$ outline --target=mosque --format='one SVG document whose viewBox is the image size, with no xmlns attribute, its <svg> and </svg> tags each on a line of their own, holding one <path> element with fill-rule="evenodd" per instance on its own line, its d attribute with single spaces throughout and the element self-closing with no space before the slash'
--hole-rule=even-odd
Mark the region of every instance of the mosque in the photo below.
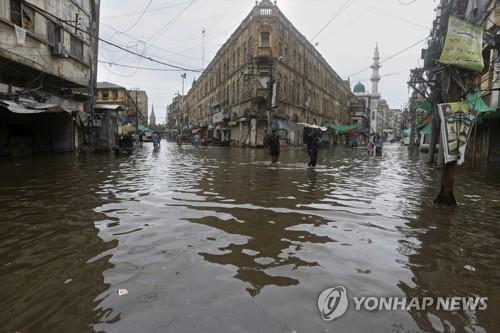
<svg viewBox="0 0 500 333">
<path fill-rule="evenodd" d="M 370 113 L 369 117 L 370 121 L 370 134 L 382 134 L 384 129 L 384 115 L 389 108 L 387 101 L 381 98 L 381 95 L 379 91 L 379 83 L 381 79 L 380 72 L 381 65 L 378 45 L 376 45 L 373 60 L 371 81 L 372 85 L 371 92 L 367 92 L 365 86 L 359 81 L 353 88 L 354 95 L 361 99 L 363 99 Z"/>
</svg>

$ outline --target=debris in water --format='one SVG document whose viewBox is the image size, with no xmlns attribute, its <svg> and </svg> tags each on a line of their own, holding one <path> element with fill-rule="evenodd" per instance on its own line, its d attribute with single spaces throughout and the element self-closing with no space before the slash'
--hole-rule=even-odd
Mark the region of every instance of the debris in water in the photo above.
<svg viewBox="0 0 500 333">
<path fill-rule="evenodd" d="M 128 290 L 126 289 L 119 289 L 118 292 L 119 296 L 128 295 Z"/>
<path fill-rule="evenodd" d="M 466 265 L 465 264 L 464 269 L 474 272 L 476 272 L 476 268 L 470 265 Z"/>
</svg>

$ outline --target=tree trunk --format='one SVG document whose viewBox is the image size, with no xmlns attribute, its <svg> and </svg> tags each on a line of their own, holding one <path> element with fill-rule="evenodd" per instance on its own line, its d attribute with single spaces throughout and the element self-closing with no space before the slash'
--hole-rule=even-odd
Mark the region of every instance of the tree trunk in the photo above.
<svg viewBox="0 0 500 333">
<path fill-rule="evenodd" d="M 448 163 L 445 164 L 442 172 L 441 187 L 440 192 L 437 197 L 434 201 L 435 204 L 450 206 L 456 206 L 457 204 L 453 191 L 454 181 L 456 166 L 456 161 Z"/>
</svg>

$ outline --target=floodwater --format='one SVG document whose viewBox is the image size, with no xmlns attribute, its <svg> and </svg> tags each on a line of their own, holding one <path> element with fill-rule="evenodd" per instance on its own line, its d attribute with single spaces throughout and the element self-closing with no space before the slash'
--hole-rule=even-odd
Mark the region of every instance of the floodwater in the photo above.
<svg viewBox="0 0 500 333">
<path fill-rule="evenodd" d="M 262 150 L 231 148 L 208 148 L 178 147 L 164 142 L 160 151 L 154 152 L 148 144 L 130 157 L 71 155 L 50 156 L 0 162 L 0 332 L 190 332 L 499 332 L 500 322 L 500 178 L 498 172 L 476 173 L 459 170 L 456 181 L 456 195 L 460 205 L 454 209 L 435 207 L 432 203 L 439 172 L 428 167 L 423 156 L 408 156 L 407 149 L 397 145 L 387 145 L 383 158 L 368 158 L 363 149 L 336 148 L 321 150 L 317 169 L 308 169 L 305 151 L 301 149 L 284 149 L 279 164 L 271 166 Z M 488 297 L 488 309 L 483 311 L 449 311 L 430 309 L 423 311 L 355 311 L 353 303 L 342 317 L 330 322 L 323 321 L 316 303 L 323 289 L 343 285 L 350 296 L 398 296 L 402 297 L 475 296 Z"/>
</svg>

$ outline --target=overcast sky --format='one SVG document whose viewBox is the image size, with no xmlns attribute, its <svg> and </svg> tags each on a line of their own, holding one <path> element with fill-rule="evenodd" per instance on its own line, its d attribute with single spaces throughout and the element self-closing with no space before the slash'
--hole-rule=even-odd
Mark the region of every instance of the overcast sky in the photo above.
<svg viewBox="0 0 500 333">
<path fill-rule="evenodd" d="M 206 29 L 206 65 L 213 58 L 216 52 L 255 5 L 254 0 L 102 0 L 100 36 L 135 51 L 168 63 L 191 69 L 202 69 L 202 29 Z M 317 48 L 337 73 L 344 78 L 371 65 L 374 48 L 378 41 L 382 61 L 427 36 L 434 18 L 435 0 L 352 0 L 349 6 L 340 12 L 313 42 L 318 44 Z M 165 108 L 182 88 L 181 72 L 136 70 L 100 63 L 98 75 L 99 81 L 110 81 L 132 89 L 136 87 L 146 90 L 149 97 L 150 109 L 153 103 L 158 122 L 162 123 L 165 119 Z M 278 0 L 278 6 L 299 31 L 310 40 L 315 36 L 344 4 L 346 0 Z M 426 44 L 423 42 L 383 64 L 381 71 L 382 78 L 379 91 L 393 109 L 407 103 L 408 89 L 406 84 L 410 69 L 420 64 L 420 51 Z M 101 43 L 99 60 L 136 67 L 157 68 L 168 68 Z M 360 81 L 370 90 L 370 70 L 351 77 L 351 86 Z M 189 88 L 197 74 L 188 72 L 185 91 Z M 148 11 L 141 17 L 141 13 L 151 1 Z"/>
</svg>

